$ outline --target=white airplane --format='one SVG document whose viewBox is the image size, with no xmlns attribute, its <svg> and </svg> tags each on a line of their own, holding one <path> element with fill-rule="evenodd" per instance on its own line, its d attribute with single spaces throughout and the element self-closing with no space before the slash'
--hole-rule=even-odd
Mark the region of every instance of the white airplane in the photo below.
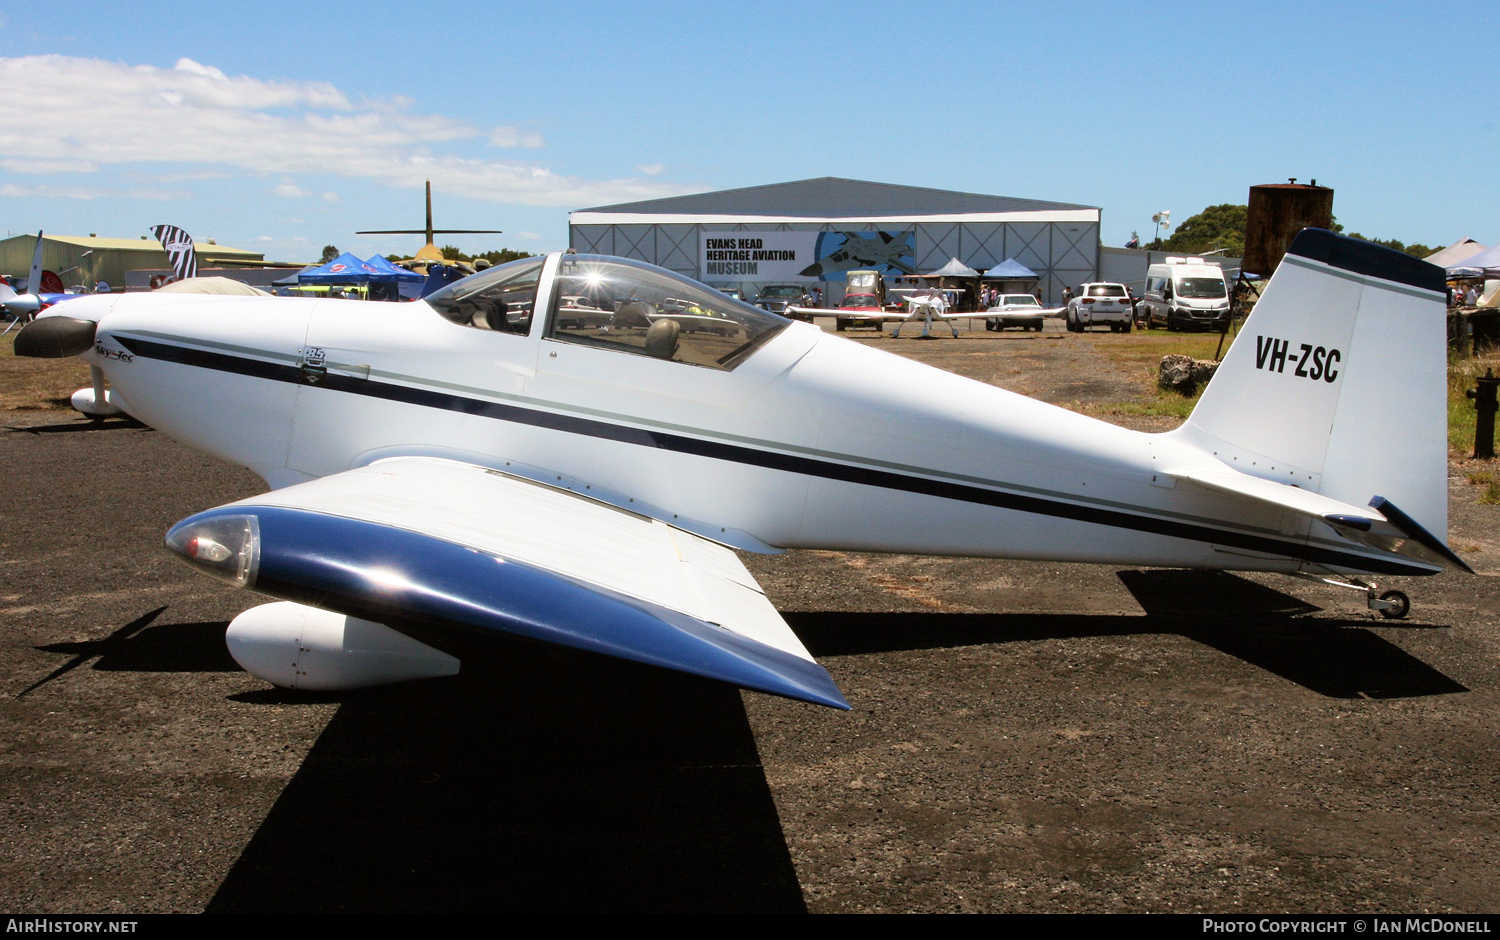
<svg viewBox="0 0 1500 940">
<path fill-rule="evenodd" d="M 0 284 L 0 307 L 18 321 L 24 321 L 34 316 L 45 306 L 53 301 L 53 295 L 43 295 L 39 290 L 43 274 L 43 232 L 39 230 L 27 283 L 26 293 L 18 294 L 8 286 Z"/>
<path fill-rule="evenodd" d="M 922 338 L 929 338 L 934 320 L 949 323 L 954 339 L 959 337 L 956 321 L 967 319 L 988 319 L 992 314 L 985 310 L 969 311 L 952 310 L 954 289 L 924 288 L 906 294 L 903 298 L 903 306 L 899 311 L 887 312 L 886 318 L 900 321 L 891 335 L 899 337 L 902 326 L 913 317 L 923 322 Z"/>
<path fill-rule="evenodd" d="M 782 620 L 734 553 L 806 548 L 1278 572 L 1354 587 L 1387 617 L 1405 615 L 1408 599 L 1357 578 L 1369 574 L 1427 575 L 1466 565 L 1446 545 L 1446 375 L 1443 270 L 1373 244 L 1308 229 L 1295 242 L 1186 424 L 1169 434 L 1138 433 L 916 363 L 777 316 L 661 269 L 618 258 L 560 253 L 498 266 L 413 303 L 146 294 L 84 296 L 26 326 L 15 342 L 18 355 L 82 356 L 112 385 L 105 401 L 182 442 L 261 474 L 272 491 L 188 517 L 167 533 L 167 547 L 204 573 L 282 601 L 250 609 L 231 622 L 227 643 L 245 669 L 280 686 L 332 690 L 455 672 L 459 663 L 441 647 L 458 632 L 510 634 L 654 664 L 810 702 L 848 707 L 838 689 Z M 561 301 L 583 297 L 608 320 L 558 316 Z"/>
</svg>

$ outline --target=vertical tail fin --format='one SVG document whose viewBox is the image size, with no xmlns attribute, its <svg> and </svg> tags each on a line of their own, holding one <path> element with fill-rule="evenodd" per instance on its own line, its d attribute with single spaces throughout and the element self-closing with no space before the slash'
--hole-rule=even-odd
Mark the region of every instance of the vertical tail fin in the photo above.
<svg viewBox="0 0 1500 940">
<path fill-rule="evenodd" d="M 1446 541 L 1447 518 L 1446 347 L 1444 270 L 1386 247 L 1309 228 L 1298 235 L 1187 422 L 1176 435 L 1241 472 L 1310 490 L 1361 507 L 1378 496 L 1397 506 L 1437 538 Z"/>
</svg>

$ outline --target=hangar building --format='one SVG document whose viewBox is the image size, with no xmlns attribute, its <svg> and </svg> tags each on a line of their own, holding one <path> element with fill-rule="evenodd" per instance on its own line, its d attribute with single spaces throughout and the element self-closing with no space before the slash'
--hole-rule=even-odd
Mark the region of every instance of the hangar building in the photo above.
<svg viewBox="0 0 1500 940">
<path fill-rule="evenodd" d="M 91 287 L 99 280 L 108 281 L 116 291 L 125 289 L 128 271 L 143 269 L 171 269 L 170 259 L 159 243 L 143 236 L 139 239 L 126 239 L 91 236 L 63 236 L 43 235 L 43 268 L 59 274 L 67 287 L 83 285 Z M 0 241 L 0 273 L 24 279 L 29 276 L 36 242 L 36 235 L 18 235 Z M 261 265 L 265 254 L 206 242 L 194 243 L 200 269 L 218 264 Z"/>
<path fill-rule="evenodd" d="M 1060 304 L 1063 288 L 1096 279 L 1100 262 L 1100 208 L 1090 206 L 826 177 L 578 210 L 570 213 L 570 246 L 578 252 L 618 255 L 650 262 L 724 289 L 737 288 L 752 299 L 767 283 L 800 283 L 821 288 L 827 305 L 841 300 L 843 273 L 831 260 L 844 245 L 885 247 L 886 274 L 932 272 L 955 258 L 983 272 L 1010 257 L 1038 273 L 1045 304 Z M 843 265 L 873 268 L 868 248 Z"/>
</svg>

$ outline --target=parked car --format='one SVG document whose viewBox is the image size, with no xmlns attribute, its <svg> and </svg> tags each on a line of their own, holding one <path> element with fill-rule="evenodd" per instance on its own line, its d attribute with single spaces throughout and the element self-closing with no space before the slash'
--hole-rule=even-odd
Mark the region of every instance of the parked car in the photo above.
<svg viewBox="0 0 1500 940">
<path fill-rule="evenodd" d="M 1107 324 L 1112 332 L 1131 332 L 1133 320 L 1132 300 L 1124 284 L 1096 282 L 1082 284 L 1067 307 L 1067 329 L 1072 332 L 1082 332 L 1094 325 Z"/>
<path fill-rule="evenodd" d="M 1210 329 L 1221 327 L 1230 314 L 1230 302 L 1226 282 L 1220 265 L 1200 258 L 1168 257 L 1165 262 L 1149 266 L 1144 295 L 1140 303 L 1148 326 L 1164 325 L 1170 330 Z"/>
<path fill-rule="evenodd" d="M 882 273 L 874 270 L 856 270 L 846 273 L 845 294 L 835 316 L 836 331 L 865 327 L 873 328 L 878 331 L 883 329 L 886 297 L 886 287 Z"/>
<path fill-rule="evenodd" d="M 761 289 L 755 304 L 770 312 L 785 316 L 811 321 L 812 316 L 788 311 L 792 307 L 811 307 L 811 295 L 800 285 L 768 285 Z"/>
<path fill-rule="evenodd" d="M 986 312 L 992 315 L 986 317 L 985 326 L 987 331 L 1000 331 L 1009 327 L 1018 327 L 1024 330 L 1042 331 L 1044 316 L 1057 311 L 1049 311 L 1042 308 L 1038 300 L 1030 294 L 1006 294 L 1000 296 Z"/>
</svg>

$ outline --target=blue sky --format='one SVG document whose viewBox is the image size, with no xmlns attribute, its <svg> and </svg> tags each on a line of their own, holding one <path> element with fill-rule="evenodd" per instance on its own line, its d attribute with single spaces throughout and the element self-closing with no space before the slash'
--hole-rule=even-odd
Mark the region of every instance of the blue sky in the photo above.
<svg viewBox="0 0 1500 940">
<path fill-rule="evenodd" d="M 1119 245 L 1161 208 L 1179 221 L 1213 203 L 1246 201 L 1248 186 L 1295 177 L 1334 187 L 1338 220 L 1367 235 L 1444 245 L 1464 236 L 1500 242 L 1500 192 L 1491 182 L 1500 142 L 1500 85 L 1489 68 L 1500 8 L 1479 4 L 740 3 L 391 5 L 263 2 L 257 5 L 0 2 L 8 59 L 0 60 L 0 205 L 5 230 L 135 237 L 161 221 L 281 260 L 309 260 L 328 242 L 361 254 L 414 250 L 411 237 L 355 237 L 358 229 L 420 226 L 423 178 L 432 177 L 439 226 L 505 229 L 504 236 L 453 236 L 467 250 L 504 246 L 540 251 L 565 245 L 567 210 L 643 198 L 829 175 L 1102 206 L 1104 243 Z"/>
</svg>

